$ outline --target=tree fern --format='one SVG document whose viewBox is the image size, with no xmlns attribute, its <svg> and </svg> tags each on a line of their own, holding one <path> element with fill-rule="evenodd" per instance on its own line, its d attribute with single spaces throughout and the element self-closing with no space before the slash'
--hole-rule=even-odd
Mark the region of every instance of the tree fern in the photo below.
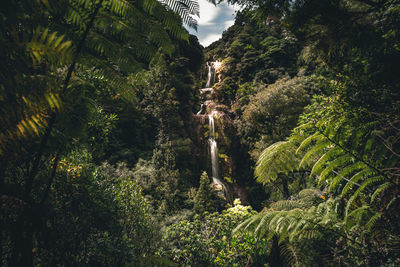
<svg viewBox="0 0 400 267">
<path fill-rule="evenodd" d="M 261 213 L 256 215 L 240 224 L 236 230 L 243 229 L 247 229 L 252 226 L 256 225 L 254 232 L 261 236 L 269 232 L 290 237 L 294 240 L 298 234 L 303 231 L 307 220 L 305 222 L 304 219 L 308 212 L 313 215 L 310 219 L 317 214 L 320 214 L 326 211 L 333 211 L 326 208 L 326 205 L 332 205 L 332 202 L 322 202 L 320 209 L 310 208 L 310 203 L 316 204 L 322 201 L 319 197 L 320 191 L 313 189 L 307 189 L 300 192 L 298 196 L 299 198 L 295 200 L 278 201 L 269 208 L 264 209 Z M 303 218 L 303 222 L 299 219 Z"/>
<path fill-rule="evenodd" d="M 315 163 L 317 159 L 321 156 L 326 149 L 328 149 L 331 144 L 328 140 L 322 138 L 324 137 L 317 135 L 317 138 L 315 138 L 316 142 L 316 144 L 312 146 L 312 148 L 308 150 L 302 158 L 299 164 L 299 168 L 304 168 L 311 165 Z M 303 143 L 299 146 L 302 147 Z"/>
<path fill-rule="evenodd" d="M 383 144 L 382 140 L 392 140 L 389 132 L 376 130 L 384 125 L 385 121 L 379 121 L 374 118 L 368 118 L 370 121 L 362 122 L 365 118 L 354 118 L 351 114 L 345 113 L 341 110 L 332 110 L 329 103 L 317 116 L 296 128 L 287 141 L 276 143 L 265 149 L 259 158 L 255 171 L 258 181 L 264 184 L 279 179 L 277 175 L 304 168 L 311 169 L 310 175 L 321 188 L 325 187 L 332 197 L 325 197 L 321 191 L 321 197 L 329 200 L 321 203 L 311 201 L 307 203 L 303 197 L 296 196 L 288 200 L 277 201 L 264 210 L 254 219 L 250 219 L 242 224 L 243 229 L 257 229 L 256 234 L 262 234 L 269 238 L 275 235 L 281 235 L 281 242 L 289 241 L 292 245 L 307 239 L 317 240 L 329 233 L 359 247 L 364 247 L 359 238 L 372 237 L 377 230 L 376 225 L 384 223 L 385 209 L 379 209 L 379 196 L 385 194 L 390 196 L 389 200 L 385 200 L 385 207 L 391 208 L 398 199 L 397 195 L 387 193 L 397 186 L 395 182 L 395 176 L 386 171 L 385 166 L 398 166 L 399 159 L 391 146 Z M 338 210 L 340 201 L 345 205 Z M 294 162 L 298 165 L 288 168 Z M 287 164 L 283 162 L 286 158 Z"/>
<path fill-rule="evenodd" d="M 65 35 L 60 35 L 56 32 L 50 33 L 48 28 L 37 27 L 33 33 L 32 40 L 26 44 L 27 49 L 30 54 L 32 59 L 33 65 L 37 65 L 45 62 L 45 64 L 50 64 L 53 66 L 57 66 L 61 65 L 66 64 L 71 60 L 73 52 L 72 47 L 72 41 L 65 41 Z"/>
<path fill-rule="evenodd" d="M 362 195 L 369 196 L 369 192 L 374 192 L 375 188 L 385 182 L 390 182 L 389 177 L 379 169 L 379 162 L 373 162 L 368 159 L 371 155 L 385 160 L 391 158 L 391 162 L 397 160 L 390 155 L 390 151 L 383 146 L 376 137 L 374 129 L 379 123 L 375 121 L 360 125 L 360 127 L 355 126 L 354 120 L 340 114 L 327 112 L 319 121 L 302 125 L 295 129 L 288 141 L 276 143 L 263 151 L 257 163 L 255 173 L 259 182 L 276 180 L 279 173 L 284 173 L 309 166 L 311 170 L 311 177 L 316 177 L 319 185 L 327 184 L 330 191 L 335 193 L 338 188 L 342 197 L 350 195 L 347 209 L 351 208 L 354 201 Z M 285 155 L 294 149 L 282 152 L 287 144 L 296 144 L 292 141 L 297 139 L 297 159 L 290 158 L 287 163 L 300 162 L 297 167 L 289 168 L 281 161 L 288 157 L 276 156 L 280 153 Z"/>
<path fill-rule="evenodd" d="M 32 103 L 38 99 L 35 106 L 41 108 L 30 111 L 21 99 L 0 99 L 2 107 L 0 117 L 7 118 L 6 114 L 10 114 L 9 108 L 20 109 L 16 114 L 21 114 L 19 118 L 9 119 L 3 119 L 3 123 L 0 129 L 0 154 L 11 140 L 16 140 L 24 136 L 38 136 L 41 132 L 39 127 L 49 125 L 44 122 L 50 115 L 58 112 L 64 94 L 76 65 L 94 67 L 104 75 L 115 88 L 119 88 L 122 95 L 130 89 L 126 78 L 129 73 L 136 72 L 144 66 L 143 62 L 149 62 L 160 46 L 167 53 L 171 53 L 173 48 L 172 38 L 180 38 L 187 39 L 188 33 L 182 26 L 182 21 L 190 27 L 196 27 L 195 20 L 190 16 L 198 14 L 198 5 L 196 1 L 175 1 L 159 2 L 155 0 L 132 1 L 128 0 L 103 0 L 99 1 L 81 0 L 69 0 L 62 3 L 42 0 L 31 4 L 26 1 L 22 1 L 15 8 L 30 10 L 36 4 L 44 17 L 48 16 L 50 22 L 48 26 L 28 16 L 17 25 L 2 23 L 2 31 L 11 35 L 19 28 L 19 36 L 24 36 L 24 39 L 12 38 L 2 40 L 7 48 L 6 52 L 15 62 L 11 64 L 19 67 L 21 63 L 34 66 L 33 70 L 25 69 L 28 75 L 20 76 L 12 69 L 2 68 L 1 74 L 2 84 L 1 95 L 6 96 L 25 96 Z M 45 87 L 40 89 L 32 85 L 31 92 L 36 92 L 36 97 L 28 96 L 23 92 L 18 92 L 20 84 L 28 82 L 27 77 L 41 77 L 42 81 L 37 87 Z M 70 70 L 61 74 L 66 75 L 63 90 L 60 82 L 59 71 L 66 68 L 69 63 Z M 17 52 L 21 47 L 27 51 L 32 63 L 28 64 L 22 53 L 15 56 Z M 14 84 L 8 84 L 2 83 L 9 81 Z"/>
<path fill-rule="evenodd" d="M 346 166 L 340 170 L 340 171 L 331 181 L 329 187 L 329 191 L 331 191 L 335 190 L 338 184 L 342 181 L 343 181 L 343 177 L 350 177 L 348 176 L 352 174 L 357 172 L 355 171 L 363 170 L 361 169 L 365 168 L 365 164 L 361 162 L 357 161 L 356 163 Z"/>
</svg>

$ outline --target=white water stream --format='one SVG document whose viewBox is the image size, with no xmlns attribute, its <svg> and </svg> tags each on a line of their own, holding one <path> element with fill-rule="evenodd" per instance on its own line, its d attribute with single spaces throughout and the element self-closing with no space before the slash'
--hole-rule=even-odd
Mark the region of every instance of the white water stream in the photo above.
<svg viewBox="0 0 400 267">
<path fill-rule="evenodd" d="M 214 116 L 214 112 L 212 112 L 212 113 L 208 115 L 209 121 L 209 138 L 208 143 L 209 141 L 211 159 L 212 173 L 212 178 L 214 183 L 222 184 L 221 183 L 220 179 L 219 181 L 218 164 L 218 150 L 217 143 L 215 139 L 215 131 Z"/>
<path fill-rule="evenodd" d="M 219 170 L 218 147 L 216 137 L 215 118 L 214 118 L 218 111 L 212 110 L 208 110 L 209 128 L 209 137 L 208 141 L 209 145 L 211 162 L 212 175 L 212 179 L 213 183 L 219 186 L 224 193 L 227 200 L 230 201 L 230 195 L 227 187 L 223 181 L 219 177 Z M 219 62 L 207 62 L 208 72 L 207 80 L 206 84 L 206 88 L 200 89 L 201 94 L 207 94 L 212 93 L 214 89 L 212 87 L 216 81 L 216 75 L 217 77 L 216 71 L 220 64 Z M 211 100 L 207 100 L 206 102 L 202 104 L 200 109 L 196 115 L 201 115 L 202 111 L 207 109 L 208 102 L 212 102 Z"/>
<path fill-rule="evenodd" d="M 215 81 L 215 71 L 214 62 L 207 62 L 208 70 L 208 77 L 206 85 L 206 88 L 210 88 Z"/>
</svg>

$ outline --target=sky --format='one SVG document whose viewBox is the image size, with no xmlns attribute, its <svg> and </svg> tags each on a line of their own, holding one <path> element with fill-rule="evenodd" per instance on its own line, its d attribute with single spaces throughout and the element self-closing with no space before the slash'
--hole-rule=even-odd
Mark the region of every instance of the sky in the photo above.
<svg viewBox="0 0 400 267">
<path fill-rule="evenodd" d="M 201 44 L 205 47 L 209 45 L 213 42 L 221 38 L 222 32 L 226 30 L 229 27 L 234 24 L 235 12 L 236 10 L 240 10 L 238 6 L 232 6 L 224 2 L 216 6 L 210 3 L 206 0 L 199 0 L 200 8 L 200 18 L 198 18 L 198 31 L 190 30 L 190 33 L 197 36 Z"/>
</svg>

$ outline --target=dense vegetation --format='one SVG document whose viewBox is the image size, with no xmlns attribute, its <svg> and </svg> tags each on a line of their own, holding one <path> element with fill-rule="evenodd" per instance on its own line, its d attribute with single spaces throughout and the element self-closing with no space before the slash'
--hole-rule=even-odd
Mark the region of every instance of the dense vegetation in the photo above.
<svg viewBox="0 0 400 267">
<path fill-rule="evenodd" d="M 198 3 L 190 0 L 175 1 L 87 0 L 35 0 L 0 3 L 1 52 L 0 81 L 0 128 L 1 266 L 363 266 L 398 266 L 400 262 L 400 180 L 400 3 L 395 0 L 381 0 L 227 1 L 244 6 L 236 17 L 235 24 L 224 33 L 221 39 L 204 49 L 195 36 L 190 36 L 183 26 L 197 28 L 192 16 L 198 14 Z M 216 140 L 219 145 L 220 176 L 233 196 L 224 195 L 219 185 L 212 182 L 207 140 L 211 130 L 204 114 L 195 115 L 205 97 L 197 90 L 205 85 L 207 61 L 218 61 L 217 80 L 209 100 L 219 113 L 216 117 Z"/>
</svg>

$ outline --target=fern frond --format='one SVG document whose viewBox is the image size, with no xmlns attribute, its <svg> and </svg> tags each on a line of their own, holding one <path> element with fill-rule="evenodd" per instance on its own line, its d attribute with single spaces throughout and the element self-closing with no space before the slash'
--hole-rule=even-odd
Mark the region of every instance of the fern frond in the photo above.
<svg viewBox="0 0 400 267">
<path fill-rule="evenodd" d="M 293 245 L 287 242 L 284 242 L 280 244 L 280 249 L 282 253 L 283 259 L 287 267 L 288 266 L 294 266 L 299 267 L 300 265 L 300 260 L 299 253 L 298 253 Z"/>
<path fill-rule="evenodd" d="M 349 211 L 353 204 L 353 203 L 364 190 L 369 186 L 373 184 L 378 182 L 382 182 L 384 179 L 384 177 L 380 176 L 374 176 L 376 177 L 369 178 L 364 181 L 361 185 L 349 199 L 345 209 L 345 214 L 347 215 Z"/>
<path fill-rule="evenodd" d="M 285 141 L 281 142 L 278 142 L 270 146 L 263 151 L 258 159 L 257 164 L 255 170 L 255 176 L 257 177 L 257 181 L 264 184 L 268 183 L 277 179 L 279 173 L 287 173 L 295 170 L 298 164 L 298 160 L 294 153 L 294 146 L 293 142 L 289 141 Z"/>
<path fill-rule="evenodd" d="M 363 205 L 360 207 L 355 209 L 345 216 L 345 224 L 347 228 L 348 229 L 349 229 L 356 223 L 362 220 L 370 211 L 370 206 L 368 205 Z"/>
<path fill-rule="evenodd" d="M 382 217 L 382 213 L 381 212 L 377 212 L 379 213 L 374 214 L 365 225 L 365 229 L 364 233 L 367 232 L 371 232 L 372 229 L 381 218 Z"/>
<path fill-rule="evenodd" d="M 366 168 L 366 165 L 363 163 L 359 161 L 357 161 L 353 164 L 351 164 L 343 168 L 342 169 L 330 183 L 329 190 L 329 191 L 333 191 L 337 186 L 340 182 L 344 180 L 344 177 L 348 177 L 349 175 L 353 175 L 355 172 L 360 170 Z"/>
<path fill-rule="evenodd" d="M 300 152 L 301 151 L 307 147 L 309 147 L 313 142 L 318 141 L 325 138 L 318 132 L 314 132 L 313 134 L 304 139 L 298 147 L 296 151 L 296 154 L 299 154 Z"/>
<path fill-rule="evenodd" d="M 378 195 L 381 193 L 390 186 L 390 183 L 387 182 L 383 184 L 378 187 L 374 192 L 371 197 L 371 203 L 373 203 Z"/>
<path fill-rule="evenodd" d="M 363 169 L 352 176 L 343 189 L 341 193 L 342 196 L 344 196 L 348 191 L 349 190 L 355 186 L 361 187 L 359 186 L 361 185 L 357 183 L 365 177 L 373 173 L 369 168 L 365 168 Z"/>
<path fill-rule="evenodd" d="M 271 208 L 275 210 L 290 210 L 298 206 L 296 204 L 294 201 L 290 200 L 281 200 L 276 202 L 272 204 L 271 203 Z"/>
<path fill-rule="evenodd" d="M 349 164 L 348 163 L 352 164 L 354 160 L 351 155 L 347 154 L 343 154 L 334 159 L 330 162 L 329 163 L 321 173 L 319 177 L 318 182 L 320 184 L 324 181 L 328 181 L 329 174 L 330 175 L 335 174 L 334 171 L 334 170 L 339 168 L 339 169 L 345 166 L 345 164 Z"/>
<path fill-rule="evenodd" d="M 270 221 L 275 217 L 278 212 L 271 211 L 271 212 L 264 213 L 262 217 L 261 215 L 259 222 L 254 231 L 254 234 L 259 237 L 261 238 L 262 237 L 268 232 L 270 232 Z"/>
<path fill-rule="evenodd" d="M 310 175 L 319 174 L 320 174 L 323 169 L 323 166 L 334 157 L 338 156 L 343 153 L 343 150 L 340 148 L 336 146 L 330 149 L 318 159 L 318 161 L 314 164 Z"/>
<path fill-rule="evenodd" d="M 299 165 L 300 168 L 304 168 L 304 167 L 312 165 L 316 160 L 316 158 L 319 158 L 322 153 L 332 145 L 330 141 L 326 139 L 324 139 L 320 136 L 317 140 L 317 143 L 308 150 L 302 158 Z"/>
<path fill-rule="evenodd" d="M 27 50 L 30 54 L 32 61 L 34 65 L 44 64 L 50 64 L 52 67 L 67 64 L 71 59 L 73 54 L 72 43 L 71 41 L 65 41 L 65 35 L 58 36 L 58 33 L 56 32 L 49 33 L 48 27 L 43 29 L 39 27 L 34 30 L 32 40 L 26 44 Z"/>
<path fill-rule="evenodd" d="M 166 0 L 164 1 L 163 1 L 169 9 L 170 9 L 181 17 L 184 24 L 185 24 L 189 27 L 195 29 L 197 29 L 197 21 L 191 16 L 195 15 L 199 16 L 199 6 L 198 2 L 190 0 Z"/>
<path fill-rule="evenodd" d="M 400 199 L 400 196 L 395 196 L 395 198 L 394 196 L 386 206 L 386 210 L 389 210 L 392 205 L 398 200 Z"/>
</svg>

